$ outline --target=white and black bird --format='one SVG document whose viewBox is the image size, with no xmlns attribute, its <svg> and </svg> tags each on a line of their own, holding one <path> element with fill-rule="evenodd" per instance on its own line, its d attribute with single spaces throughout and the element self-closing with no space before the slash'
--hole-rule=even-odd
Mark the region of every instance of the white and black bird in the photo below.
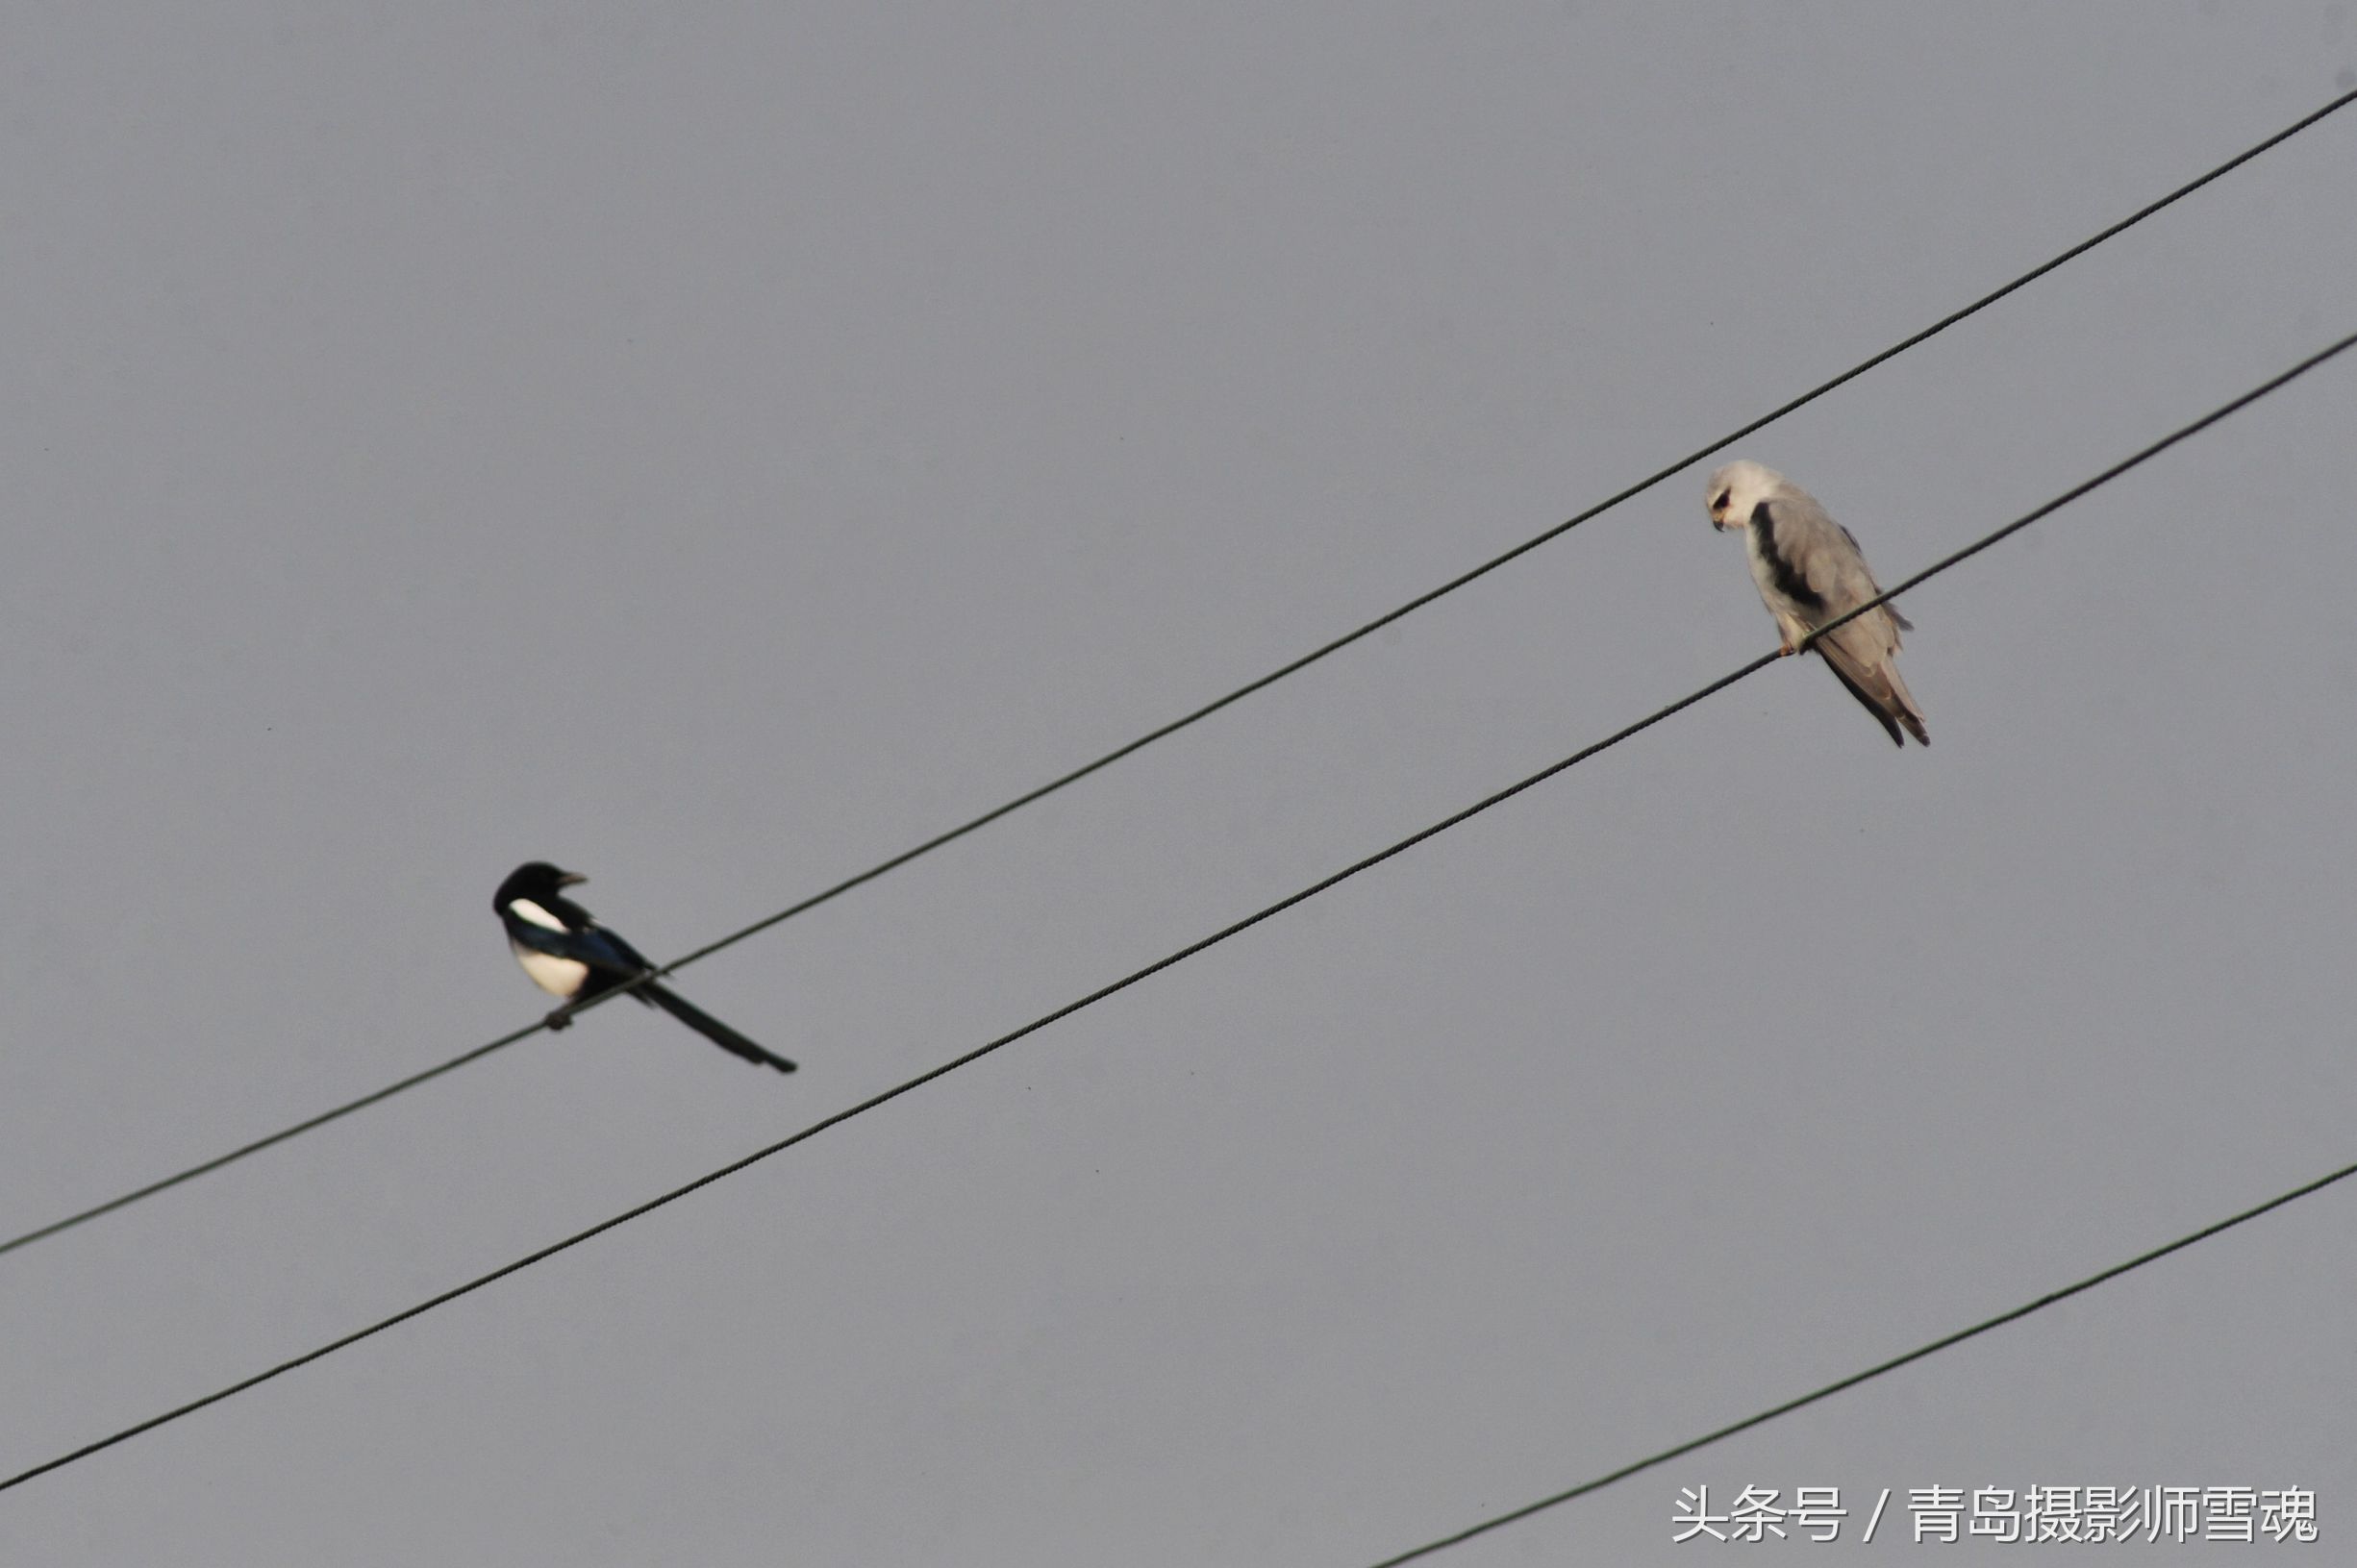
<svg viewBox="0 0 2357 1568">
<path fill-rule="evenodd" d="M 599 925 L 586 909 L 563 896 L 563 889 L 586 882 L 586 877 L 537 860 L 520 866 L 500 884 L 493 901 L 517 961 L 537 985 L 569 1004 L 547 1016 L 550 1029 L 562 1029 L 570 1023 L 570 1005 L 585 1001 L 650 972 L 655 966 L 618 935 Z M 691 1005 L 664 985 L 648 980 L 630 992 L 642 1003 L 662 1008 L 737 1057 L 790 1074 L 796 1063 L 775 1055 Z"/>
<path fill-rule="evenodd" d="M 1743 460 L 1720 467 L 1712 474 L 1706 493 L 1710 519 L 1716 530 L 1743 532 L 1754 582 L 1780 630 L 1785 655 L 1815 647 L 1847 690 L 1880 721 L 1894 744 L 1904 747 L 1903 732 L 1928 746 L 1925 720 L 1894 665 L 1902 631 L 1914 628 L 1892 605 L 1881 605 L 1817 638 L 1817 629 L 1879 596 L 1880 590 L 1852 534 L 1834 520 L 1815 498 L 1775 471 Z"/>
</svg>

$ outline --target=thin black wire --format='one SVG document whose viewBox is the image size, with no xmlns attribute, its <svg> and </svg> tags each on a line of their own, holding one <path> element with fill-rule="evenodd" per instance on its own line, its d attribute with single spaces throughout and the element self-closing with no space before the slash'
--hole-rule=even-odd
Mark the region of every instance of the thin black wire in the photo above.
<svg viewBox="0 0 2357 1568">
<path fill-rule="evenodd" d="M 2356 1175 L 2357 1164 L 2349 1164 L 2283 1194 L 2022 1305 L 1745 1418 L 1635 1461 L 1585 1482 L 1377 1563 L 1371 1568 L 1393 1568 L 1438 1553 L 1487 1532 L 1592 1493 L 1629 1477 L 1681 1457 L 2050 1307 Z"/>
<path fill-rule="evenodd" d="M 1675 476 L 1680 472 L 1930 338 L 2127 230 L 2356 101 L 2353 89 L 2029 271 L 1870 358 L 1517 546 L 1199 708 L 1031 790 L 607 993 L 609 997 L 662 977 L 839 897 L 1109 766 L 1326 658 Z M 544 1019 L 348 1103 L 167 1177 L 0 1243 L 1 1256 L 185 1182 L 409 1089 L 541 1031 Z"/>
<path fill-rule="evenodd" d="M 18 1235 L 0 1244 L 2 1255 L 118 1209 L 339 1119 L 446 1073 L 546 1028 L 544 1019 L 361 1097 L 90 1207 Z"/>
<path fill-rule="evenodd" d="M 213 1392 L 0 1481 L 0 1492 L 206 1407 L 394 1327 L 653 1211 L 948 1074 L 1201 953 L 1544 782 L 1777 661 L 1782 650 L 1765 654 L 1631 725 L 1218 931 L 948 1061 L 645 1203 L 360 1330 Z M 2169 435 L 1825 625 L 1829 630 L 1953 566 L 2256 401 L 2357 344 L 2355 332 L 2291 368 Z"/>
</svg>

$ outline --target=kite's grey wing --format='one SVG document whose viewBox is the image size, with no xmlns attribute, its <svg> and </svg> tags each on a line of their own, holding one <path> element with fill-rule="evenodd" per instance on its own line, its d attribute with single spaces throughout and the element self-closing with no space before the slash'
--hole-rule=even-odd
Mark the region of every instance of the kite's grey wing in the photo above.
<svg viewBox="0 0 2357 1568">
<path fill-rule="evenodd" d="M 1872 613 L 1826 634 L 1814 646 L 1848 691 L 1880 721 L 1894 744 L 1904 746 L 1901 726 L 1921 744 L 1929 746 L 1927 728 L 1888 651 L 1877 643 L 1873 633 L 1867 631 L 1878 618 Z"/>
<path fill-rule="evenodd" d="M 1911 631 L 1915 628 L 1896 609 L 1895 602 L 1885 604 L 1884 609 L 1897 628 L 1902 631 Z M 1858 557 L 1861 566 L 1864 566 L 1863 552 L 1854 535 L 1845 526 L 1837 524 L 1851 549 Z M 1868 581 L 1873 590 L 1868 597 L 1878 597 L 1882 591 L 1868 570 Z"/>
<path fill-rule="evenodd" d="M 1880 591 L 1853 535 L 1804 492 L 1795 491 L 1770 500 L 1773 539 L 1791 571 L 1821 605 L 1818 622 L 1832 620 L 1878 597 Z M 1927 728 L 1894 665 L 1903 620 L 1888 606 L 1880 606 L 1823 635 L 1814 645 L 1845 686 L 1882 723 L 1895 744 L 1904 745 L 1901 730 L 1928 746 Z"/>
<path fill-rule="evenodd" d="M 1767 501 L 1772 519 L 1772 540 L 1777 553 L 1822 608 L 1820 620 L 1835 617 L 1876 596 L 1872 576 L 1852 535 L 1836 523 L 1811 496 L 1788 486 L 1785 493 Z"/>
</svg>

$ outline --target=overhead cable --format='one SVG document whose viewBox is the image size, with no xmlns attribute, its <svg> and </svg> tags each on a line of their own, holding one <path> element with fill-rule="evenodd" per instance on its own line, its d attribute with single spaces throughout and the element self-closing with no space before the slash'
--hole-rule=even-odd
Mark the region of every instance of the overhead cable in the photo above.
<svg viewBox="0 0 2357 1568">
<path fill-rule="evenodd" d="M 1515 797 L 1774 663 L 1784 655 L 1781 650 L 1763 655 L 1600 740 L 1245 917 L 980 1046 L 644 1203 L 359 1330 L 214 1391 L 0 1481 L 0 1492 L 188 1415 L 395 1327 L 660 1208 L 900 1097 L 1207 950 Z M 1818 628 L 1818 636 L 1924 583 L 2325 363 L 2357 344 L 2354 332 L 2219 408 L 2171 433 Z"/>
<path fill-rule="evenodd" d="M 2343 94 L 2168 193 L 1928 326 L 1548 529 L 1240 686 L 1094 759 L 958 825 L 604 994 L 608 998 L 664 976 L 835 899 L 1072 784 L 1329 657 L 1673 477 L 1684 470 L 1940 334 L 2159 212 L 2357 101 L 2357 89 Z M 164 1177 L 1 1242 L 1 1256 L 184 1183 L 404 1092 L 540 1032 L 543 1021 L 520 1028 L 408 1077 Z"/>
</svg>

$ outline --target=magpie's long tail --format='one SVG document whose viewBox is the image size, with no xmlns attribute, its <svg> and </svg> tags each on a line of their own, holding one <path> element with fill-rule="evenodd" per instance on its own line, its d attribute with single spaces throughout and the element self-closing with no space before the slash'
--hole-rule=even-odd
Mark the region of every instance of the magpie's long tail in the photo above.
<svg viewBox="0 0 2357 1568">
<path fill-rule="evenodd" d="M 692 1005 L 659 983 L 649 983 L 637 987 L 637 995 L 662 1008 L 734 1055 L 752 1062 L 766 1065 L 786 1074 L 797 1070 L 794 1062 L 771 1053 Z"/>
</svg>

